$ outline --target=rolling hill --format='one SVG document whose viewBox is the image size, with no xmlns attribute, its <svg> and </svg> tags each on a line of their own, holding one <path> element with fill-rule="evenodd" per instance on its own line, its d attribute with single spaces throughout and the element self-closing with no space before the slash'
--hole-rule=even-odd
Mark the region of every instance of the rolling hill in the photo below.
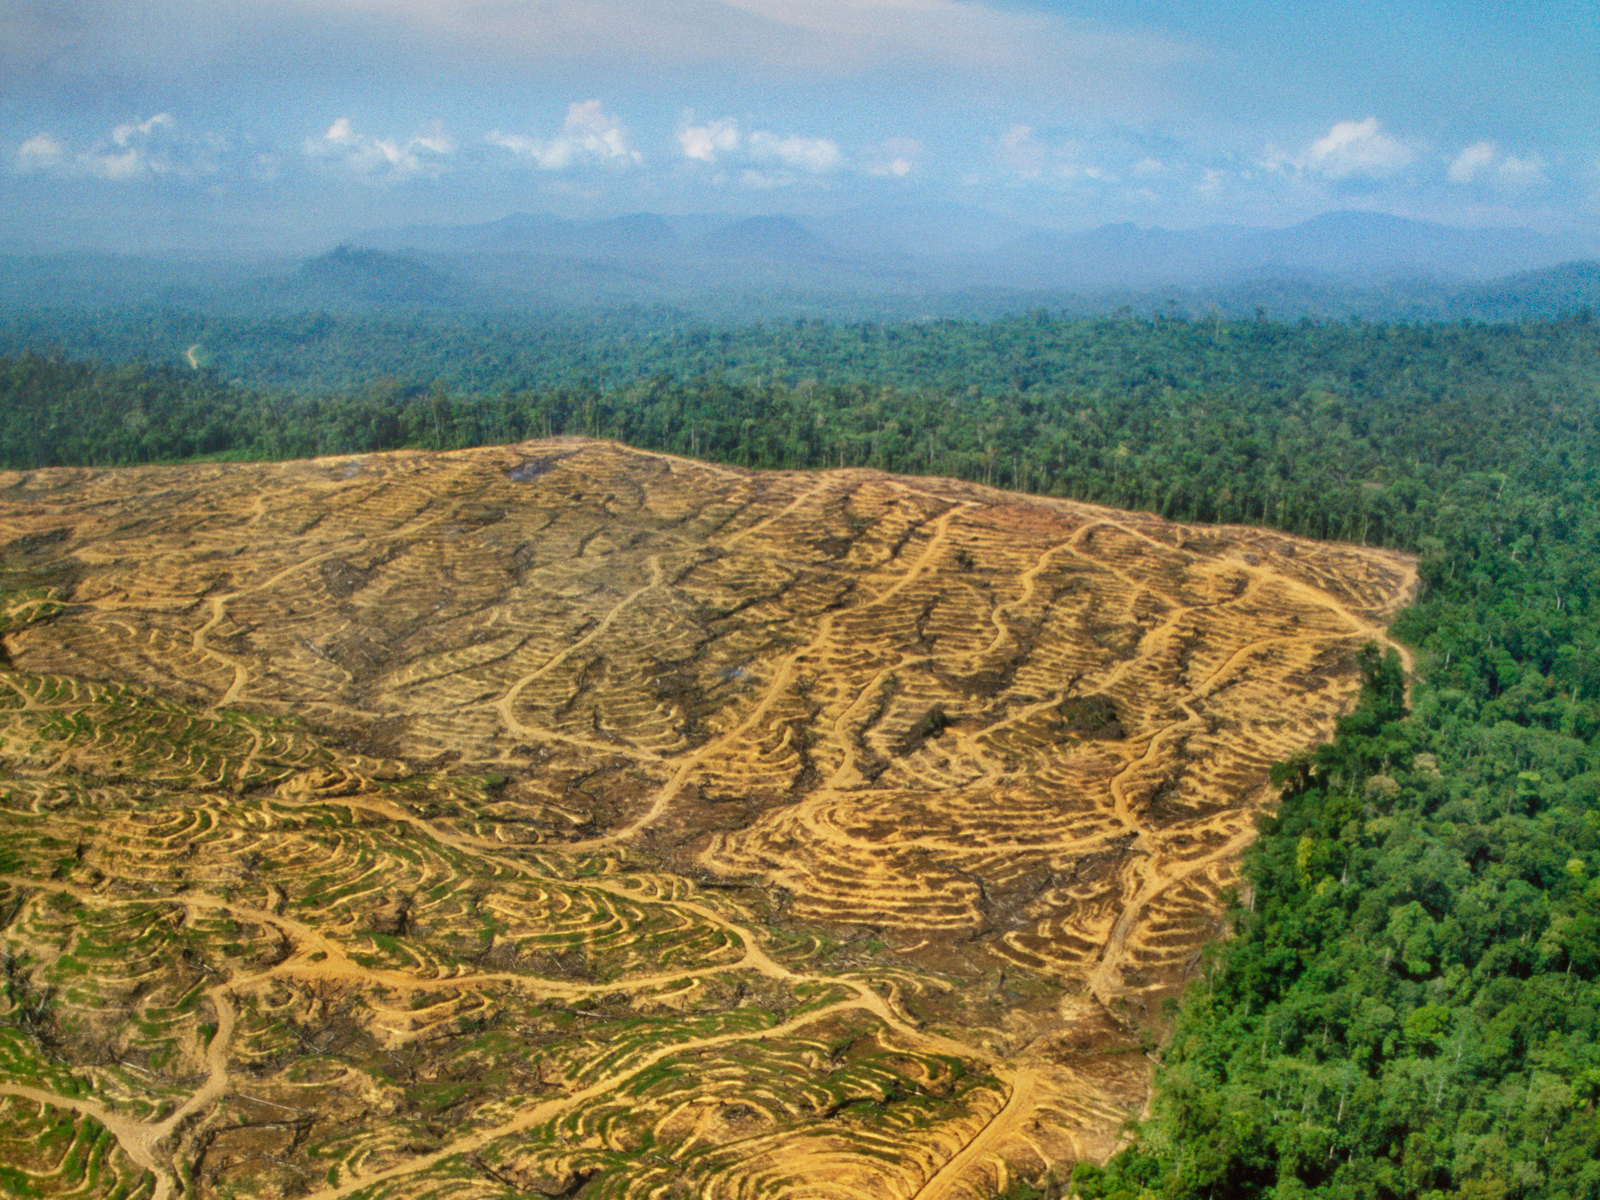
<svg viewBox="0 0 1600 1200">
<path fill-rule="evenodd" d="M 0 1159 L 23 1190 L 140 1196 L 449 1196 L 972 1197 L 1111 1150 L 1149 1088 L 1148 1029 L 1198 963 L 1256 816 L 1273 798 L 1268 766 L 1325 737 L 1354 698 L 1356 648 L 1377 638 L 1416 580 L 1409 557 L 1236 527 L 1185 527 L 1143 515 L 869 471 L 755 473 L 592 442 L 562 440 L 439 454 L 409 452 L 274 464 L 54 470 L 0 475 L 6 666 L 0 674 L 0 934 L 7 976 L 0 1045 Z"/>
</svg>

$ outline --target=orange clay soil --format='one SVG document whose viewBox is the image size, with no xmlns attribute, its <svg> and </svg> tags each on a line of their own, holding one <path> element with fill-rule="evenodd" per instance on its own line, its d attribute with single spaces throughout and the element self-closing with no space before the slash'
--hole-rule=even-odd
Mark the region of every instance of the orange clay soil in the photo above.
<svg viewBox="0 0 1600 1200">
<path fill-rule="evenodd" d="M 402 453 L 268 465 L 45 471 L 0 476 L 0 563 L 9 665 L 0 673 L 0 926 L 9 983 L 0 1024 L 0 1130 L 42 1193 L 235 1196 L 973 1197 L 1110 1152 L 1149 1088 L 1139 1032 L 1194 971 L 1270 789 L 1269 766 L 1325 738 L 1355 695 L 1354 650 L 1377 639 L 1415 582 L 1405 556 L 1246 529 L 1182 527 L 1146 516 L 866 471 L 755 474 L 590 442 L 562 441 L 443 454 Z"/>
</svg>

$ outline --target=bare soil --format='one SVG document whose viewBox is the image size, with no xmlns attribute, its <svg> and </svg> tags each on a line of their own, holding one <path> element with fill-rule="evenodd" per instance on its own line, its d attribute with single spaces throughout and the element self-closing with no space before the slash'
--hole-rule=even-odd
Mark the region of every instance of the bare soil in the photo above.
<svg viewBox="0 0 1600 1200">
<path fill-rule="evenodd" d="M 1149 1088 L 1148 1032 L 1222 930 L 1222 899 L 1271 792 L 1269 766 L 1327 737 L 1355 694 L 1354 650 L 1383 631 L 1416 582 L 1408 557 L 1243 528 L 1190 528 L 1131 513 L 865 471 L 759 474 L 576 440 L 440 454 L 402 453 L 279 464 L 45 471 L 0 475 L 5 667 L 0 672 L 0 939 L 8 980 L 0 1015 L 0 1140 L 26 1146 L 37 1187 L 149 1196 L 741 1196 L 922 1198 L 973 1196 L 1110 1152 Z"/>
</svg>

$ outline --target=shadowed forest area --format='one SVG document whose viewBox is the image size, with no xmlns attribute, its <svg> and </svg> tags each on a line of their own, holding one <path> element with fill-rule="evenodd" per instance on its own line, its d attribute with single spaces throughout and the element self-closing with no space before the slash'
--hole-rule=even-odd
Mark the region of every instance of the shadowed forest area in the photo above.
<svg viewBox="0 0 1600 1200">
<path fill-rule="evenodd" d="M 1043 313 L 989 322 L 838 326 L 804 322 L 722 330 L 619 323 L 608 331 L 443 325 L 325 316 L 235 326 L 229 342 L 174 345 L 198 364 L 135 362 L 91 361 L 83 337 L 40 337 L 37 346 L 73 344 L 82 358 L 41 350 L 0 359 L 0 464 L 14 469 L 215 459 L 279 459 L 410 447 L 446 449 L 571 433 L 743 467 L 863 467 L 960 479 L 1202 522 L 1244 524 L 1416 553 L 1420 593 L 1391 630 L 1415 655 L 1413 676 L 1374 649 L 1362 657 L 1363 698 L 1329 745 L 1277 768 L 1284 800 L 1245 859 L 1230 940 L 1212 946 L 1173 1022 L 1149 1120 L 1106 1168 L 1080 1164 L 1071 1180 L 1083 1197 L 1189 1196 L 1584 1197 L 1600 1192 L 1600 455 L 1600 329 L 1586 317 L 1511 325 L 1373 325 L 1133 319 L 1066 320 Z M 333 345 L 364 345 L 348 375 L 332 375 Z M 1017 1198 L 1067 1185 L 1059 1180 L 1016 1182 Z M 257 358 L 253 377 L 220 365 Z"/>
</svg>

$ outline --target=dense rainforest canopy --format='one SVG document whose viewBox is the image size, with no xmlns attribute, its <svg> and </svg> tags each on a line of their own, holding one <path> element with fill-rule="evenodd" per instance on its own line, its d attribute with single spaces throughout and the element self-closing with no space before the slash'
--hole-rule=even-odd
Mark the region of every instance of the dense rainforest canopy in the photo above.
<svg viewBox="0 0 1600 1200">
<path fill-rule="evenodd" d="M 189 361 L 116 364 L 131 322 L 182 322 L 148 313 L 86 330 L 57 314 L 30 318 L 34 350 L 0 359 L 0 463 L 14 468 L 210 456 L 282 457 L 583 434 L 754 467 L 866 466 L 960 477 L 1194 520 L 1258 523 L 1302 534 L 1402 547 L 1421 554 L 1422 593 L 1394 631 L 1417 655 L 1409 696 L 1397 658 L 1367 654 L 1363 700 L 1331 744 L 1279 769 L 1286 797 L 1247 859 L 1233 940 L 1218 946 L 1176 1017 L 1150 1119 L 1108 1168 L 1080 1167 L 1072 1182 L 1082 1196 L 1157 1196 L 1600 1197 L 1600 328 L 1585 316 L 1549 323 L 1397 326 L 1115 318 L 1073 321 L 1039 314 L 984 323 L 835 326 L 806 322 L 723 330 L 671 326 L 634 314 L 602 325 L 432 322 L 310 316 L 244 323 L 185 346 Z M 203 367 L 254 355 L 253 371 Z"/>
</svg>

